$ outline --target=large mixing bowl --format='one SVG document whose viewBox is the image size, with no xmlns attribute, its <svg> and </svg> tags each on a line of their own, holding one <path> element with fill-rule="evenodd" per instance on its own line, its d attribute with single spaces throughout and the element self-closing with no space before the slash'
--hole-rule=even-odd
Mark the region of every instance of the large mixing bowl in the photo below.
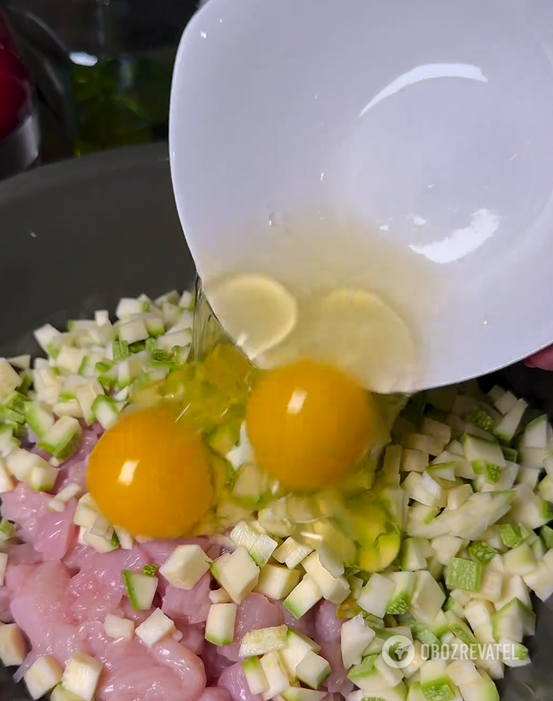
<svg viewBox="0 0 553 701">
<path fill-rule="evenodd" d="M 32 337 L 32 330 L 46 322 L 61 325 L 68 319 L 89 316 L 97 308 L 113 308 L 120 297 L 145 293 L 152 297 L 174 288 L 182 289 L 191 285 L 194 278 L 194 266 L 177 217 L 171 184 L 166 144 L 120 150 L 46 167 L 3 183 L 0 188 L 0 356 L 40 352 Z M 509 671 L 507 681 L 501 685 L 504 700 L 548 701 L 553 698 L 553 665 L 551 661 L 553 642 L 553 614 L 548 605 L 538 604 L 537 634 L 530 642 L 533 665 Z M 482 378 L 485 385 L 497 380 L 553 416 L 553 375 L 516 365 L 493 378 Z M 11 670 L 0 669 L 0 701 L 21 701 L 29 699 L 24 688 L 11 682 Z"/>
</svg>

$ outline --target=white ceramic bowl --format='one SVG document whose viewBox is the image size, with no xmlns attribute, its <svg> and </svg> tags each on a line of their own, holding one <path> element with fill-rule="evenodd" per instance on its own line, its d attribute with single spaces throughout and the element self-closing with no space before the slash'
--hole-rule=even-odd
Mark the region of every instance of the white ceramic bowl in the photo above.
<svg viewBox="0 0 553 701">
<path fill-rule="evenodd" d="M 385 246 L 413 265 L 396 269 L 389 254 L 380 264 L 389 274 L 389 288 L 381 291 L 412 325 L 424 359 L 419 388 L 442 385 L 480 375 L 523 358 L 553 341 L 553 106 L 553 2 L 543 0 L 210 0 L 187 25 L 177 57 L 171 102 L 170 153 L 173 180 L 180 218 L 200 275 L 208 279 L 221 272 L 252 270 L 271 274 L 285 282 L 281 243 L 303 217 L 325 218 L 340 227 L 355 221 L 366 233 L 370 246 Z M 307 226 L 311 252 L 317 256 L 317 226 Z M 369 261 L 357 261 L 361 270 Z"/>
</svg>

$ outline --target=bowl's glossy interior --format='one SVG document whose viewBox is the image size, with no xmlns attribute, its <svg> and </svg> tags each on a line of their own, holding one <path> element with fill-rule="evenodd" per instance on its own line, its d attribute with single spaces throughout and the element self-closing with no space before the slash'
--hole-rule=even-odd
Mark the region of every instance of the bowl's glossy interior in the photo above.
<svg viewBox="0 0 553 701">
<path fill-rule="evenodd" d="M 30 332 L 44 321 L 62 325 L 68 318 L 88 314 L 100 307 L 113 308 L 120 296 L 144 293 L 154 296 L 171 289 L 190 286 L 194 278 L 194 268 L 177 217 L 171 185 L 166 145 L 126 149 L 44 168 L 5 183 L 0 186 L 0 333 L 0 356 L 39 352 Z M 553 613 L 545 604 L 538 605 L 538 633 L 530 643 L 534 665 L 509 672 L 508 683 L 503 684 L 503 699 L 553 700 L 553 666 L 550 661 L 553 642 Z M 499 380 L 553 415 L 553 375 L 517 366 L 506 371 L 498 378 L 485 378 L 485 382 Z M 0 701 L 21 701 L 28 698 L 23 688 L 12 684 L 9 671 L 2 669 L 0 673 Z"/>
</svg>

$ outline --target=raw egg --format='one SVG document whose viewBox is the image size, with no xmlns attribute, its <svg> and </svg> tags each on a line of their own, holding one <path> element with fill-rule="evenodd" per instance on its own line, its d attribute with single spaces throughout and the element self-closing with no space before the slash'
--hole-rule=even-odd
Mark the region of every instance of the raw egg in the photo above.
<svg viewBox="0 0 553 701">
<path fill-rule="evenodd" d="M 259 467 L 281 483 L 284 488 L 293 491 L 313 490 L 328 486 L 347 476 L 369 447 L 372 435 L 373 418 L 368 393 L 346 374 L 328 365 L 317 364 L 306 360 L 269 371 L 254 388 L 247 405 L 246 430 Z"/>
<path fill-rule="evenodd" d="M 100 440 L 91 455 L 88 468 L 88 489 L 102 514 L 112 523 L 122 527 L 132 534 L 164 539 L 177 538 L 188 534 L 209 508 L 212 497 L 209 454 L 200 435 L 178 423 L 177 407 L 169 404 L 140 410 L 122 417 Z"/>
</svg>

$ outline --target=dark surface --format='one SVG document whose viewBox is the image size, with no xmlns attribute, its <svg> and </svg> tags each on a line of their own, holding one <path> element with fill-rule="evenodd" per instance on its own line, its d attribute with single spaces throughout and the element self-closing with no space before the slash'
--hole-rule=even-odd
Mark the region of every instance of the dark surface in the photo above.
<svg viewBox="0 0 553 701">
<path fill-rule="evenodd" d="M 181 289 L 192 286 L 194 269 L 176 213 L 170 179 L 166 145 L 153 145 L 116 151 L 46 167 L 0 184 L 0 356 L 39 351 L 31 337 L 32 329 L 46 322 L 62 325 L 67 319 L 90 315 L 97 308 L 113 308 L 120 297 L 145 293 L 152 297 L 174 288 Z M 530 647 L 534 664 L 508 673 L 508 680 L 502 684 L 503 698 L 511 701 L 522 699 L 545 701 L 553 698 L 553 613 L 547 605 L 539 604 L 537 635 L 531 641 Z M 553 375 L 518 366 L 484 382 L 500 381 L 553 416 Z M 0 701 L 21 701 L 28 699 L 23 688 L 12 684 L 8 671 L 0 669 Z"/>
</svg>

